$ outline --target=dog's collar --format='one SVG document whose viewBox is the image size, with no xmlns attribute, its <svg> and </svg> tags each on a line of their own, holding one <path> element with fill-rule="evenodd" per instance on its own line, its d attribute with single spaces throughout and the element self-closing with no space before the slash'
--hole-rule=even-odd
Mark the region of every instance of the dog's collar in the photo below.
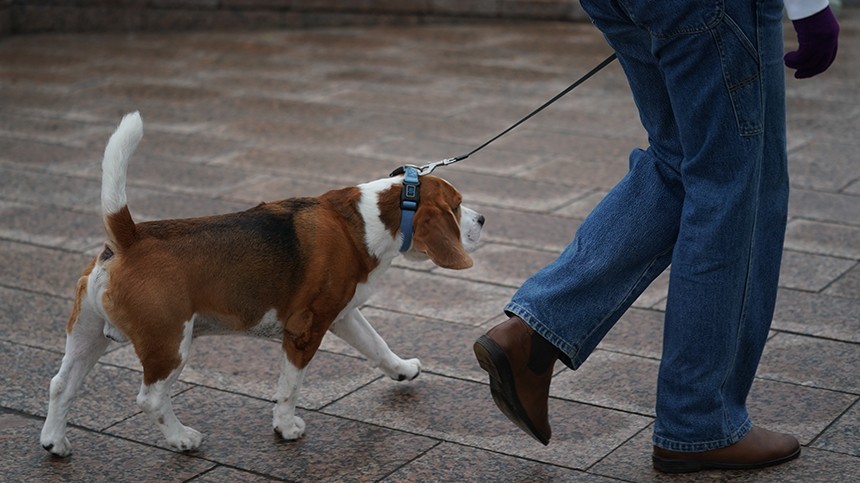
<svg viewBox="0 0 860 483">
<path fill-rule="evenodd" d="M 412 244 L 413 232 L 413 221 L 420 199 L 420 190 L 419 169 L 413 166 L 403 166 L 394 172 L 398 174 L 404 174 L 404 178 L 402 182 L 401 201 L 400 205 L 401 211 L 401 217 L 400 230 L 403 236 L 402 244 L 400 248 L 400 252 L 404 252 L 408 250 Z"/>
</svg>

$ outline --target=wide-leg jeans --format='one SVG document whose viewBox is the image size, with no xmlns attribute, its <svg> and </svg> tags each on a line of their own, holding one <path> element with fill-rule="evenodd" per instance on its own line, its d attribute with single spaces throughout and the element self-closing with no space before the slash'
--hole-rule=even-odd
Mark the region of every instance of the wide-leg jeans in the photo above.
<svg viewBox="0 0 860 483">
<path fill-rule="evenodd" d="M 786 157 L 782 19 L 782 2 L 778 0 L 581 0 L 583 7 L 618 55 L 649 138 L 649 147 L 631 152 L 628 172 L 589 215 L 560 257 L 527 280 L 504 310 L 518 316 L 561 350 L 561 361 L 576 370 L 645 288 L 671 264 L 657 393 L 654 444 L 674 451 L 704 451 L 728 446 L 740 440 L 753 427 L 745 406 L 773 316 L 787 214 L 788 184 Z"/>
</svg>

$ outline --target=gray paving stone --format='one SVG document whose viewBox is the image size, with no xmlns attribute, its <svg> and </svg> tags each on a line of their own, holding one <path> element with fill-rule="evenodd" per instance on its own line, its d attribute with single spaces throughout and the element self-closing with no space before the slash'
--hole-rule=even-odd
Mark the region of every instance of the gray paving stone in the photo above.
<svg viewBox="0 0 860 483">
<path fill-rule="evenodd" d="M 284 441 L 271 430 L 271 406 L 269 402 L 205 388 L 194 388 L 173 399 L 173 406 L 180 421 L 202 432 L 205 438 L 198 451 L 191 453 L 195 457 L 222 462 L 235 468 L 285 480 L 308 481 L 353 479 L 358 480 L 376 480 L 394 471 L 436 445 L 436 441 L 428 438 L 313 412 L 300 410 L 296 413 L 307 424 L 305 435 L 297 441 Z M 109 429 L 110 434 L 161 448 L 167 448 L 161 432 L 142 413 Z"/>
<path fill-rule="evenodd" d="M 48 349 L 55 352 L 63 353 L 65 345 L 65 328 L 74 302 L 69 298 L 40 294 L 18 289 L 0 287 L 0 298 L 3 302 L 4 309 L 0 314 L 0 339 L 39 348 Z"/>
<path fill-rule="evenodd" d="M 613 480 L 557 466 L 538 463 L 527 459 L 513 457 L 479 449 L 447 443 L 443 443 L 435 447 L 419 458 L 400 469 L 381 481 L 400 482 L 457 481 L 485 481 L 494 480 L 517 481 L 560 481 L 609 482 Z"/>
<path fill-rule="evenodd" d="M 81 274 L 92 257 L 82 254 L 38 247 L 30 245 L 0 240 L 0 285 L 69 298 L 73 297 L 76 284 Z"/>
<path fill-rule="evenodd" d="M 84 251 L 102 243 L 105 237 L 102 219 L 96 212 L 83 213 L 54 206 L 50 207 L 8 201 L 0 201 L 0 216 L 3 220 L 0 230 L 0 238 L 28 244 L 59 248 L 72 251 Z"/>
<path fill-rule="evenodd" d="M 797 219 L 792 221 L 788 224 L 785 243 L 787 249 L 851 259 L 860 260 L 860 245 L 854 242 L 860 238 L 860 227 L 849 226 L 837 224 L 817 222 Z"/>
<path fill-rule="evenodd" d="M 375 294 L 366 303 L 372 307 L 433 318 L 469 325 L 477 326 L 500 314 L 513 293 L 513 289 L 485 283 L 478 283 L 455 279 L 433 273 L 429 275 L 393 267 L 378 284 Z"/>
<path fill-rule="evenodd" d="M 343 417 L 356 418 L 365 422 L 501 453 L 577 469 L 585 469 L 650 423 L 649 418 L 551 398 L 549 405 L 554 437 L 552 444 L 546 447 L 524 435 L 497 410 L 493 402 L 487 385 L 443 378 L 426 374 L 407 386 L 389 384 L 385 381 L 376 382 L 326 408 L 325 412 Z"/>
<path fill-rule="evenodd" d="M 835 281 L 843 277 L 853 267 L 857 265 L 856 261 L 842 258 L 804 253 L 787 250 L 783 254 L 779 285 L 786 288 L 815 292 L 820 292 L 831 285 Z"/>
<path fill-rule="evenodd" d="M 856 300 L 860 299 L 860 264 L 856 264 L 848 271 L 843 274 L 832 283 L 824 292 L 826 294 L 850 298 Z"/>
<path fill-rule="evenodd" d="M 860 456 L 860 450 L 858 428 L 860 428 L 860 404 L 856 400 L 854 405 L 847 411 L 814 442 L 813 447 L 854 456 Z"/>
<path fill-rule="evenodd" d="M 857 300 L 820 294 L 813 294 L 790 290 L 781 289 L 778 293 L 777 302 L 772 326 L 774 329 L 855 343 L 860 342 L 860 305 Z"/>
<path fill-rule="evenodd" d="M 790 196 L 789 216 L 831 223 L 836 223 L 855 226 L 860 225 L 860 196 L 848 194 L 839 194 L 797 189 L 793 189 Z"/>
<path fill-rule="evenodd" d="M 45 481 L 100 482 L 111 483 L 116 482 L 185 481 L 205 472 L 216 465 L 212 462 L 192 457 L 73 427 L 68 432 L 74 454 L 68 459 L 53 458 L 40 446 L 38 436 L 43 421 L 6 413 L 0 413 L 0 449 L 5 455 L 0 461 L 0 471 L 6 481 Z"/>
<path fill-rule="evenodd" d="M 802 148 L 789 153 L 789 173 L 792 186 L 803 188 L 834 192 L 841 190 L 857 179 L 858 175 L 856 165 L 856 145 L 836 143 L 831 141 L 817 140 L 805 144 Z"/>
<path fill-rule="evenodd" d="M 847 370 L 860 354 L 860 344 L 828 340 L 790 334 L 778 334 L 767 343 L 758 372 L 759 377 L 855 394 L 860 394 L 860 375 L 857 371 Z"/>
</svg>

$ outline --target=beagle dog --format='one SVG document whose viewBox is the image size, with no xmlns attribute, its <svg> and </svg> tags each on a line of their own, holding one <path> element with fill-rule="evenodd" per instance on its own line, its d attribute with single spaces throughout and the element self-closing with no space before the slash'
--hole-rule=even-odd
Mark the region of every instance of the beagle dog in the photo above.
<svg viewBox="0 0 860 483">
<path fill-rule="evenodd" d="M 412 260 L 431 260 L 438 266 L 451 269 L 468 269 L 473 263 L 468 253 L 477 247 L 485 217 L 461 204 L 461 194 L 445 180 L 428 174 L 420 177 L 420 186 L 409 185 L 410 197 L 420 189 L 420 201 L 407 208 L 405 176 L 395 176 L 306 198 L 296 198 L 262 204 L 242 212 L 195 218 L 134 223 L 127 204 L 125 186 L 127 163 L 143 134 L 142 120 L 137 112 L 125 116 L 105 147 L 101 200 L 107 239 L 99 255 L 90 262 L 77 283 L 74 304 L 67 326 L 65 352 L 59 372 L 51 379 L 49 407 L 41 436 L 42 447 L 58 456 L 70 455 L 70 444 L 66 436 L 67 412 L 81 383 L 111 341 L 130 341 L 143 367 L 143 380 L 136 403 L 157 425 L 171 447 L 183 451 L 195 450 L 202 443 L 201 433 L 180 423 L 174 413 L 168 394 L 186 363 L 194 336 L 231 333 L 281 339 L 283 351 L 273 413 L 273 429 L 287 441 L 302 437 L 306 424 L 294 413 L 305 370 L 328 330 L 346 341 L 389 377 L 399 381 L 415 379 L 421 371 L 420 361 L 397 357 L 358 309 L 372 293 L 376 282 L 399 253 Z M 401 209 L 410 209 L 411 228 L 401 228 Z"/>
</svg>

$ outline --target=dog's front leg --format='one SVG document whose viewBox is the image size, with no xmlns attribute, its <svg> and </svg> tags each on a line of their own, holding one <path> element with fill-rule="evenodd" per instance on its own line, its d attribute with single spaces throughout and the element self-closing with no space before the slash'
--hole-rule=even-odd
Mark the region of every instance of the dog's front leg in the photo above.
<svg viewBox="0 0 860 483">
<path fill-rule="evenodd" d="M 280 373 L 276 395 L 276 404 L 273 410 L 273 430 L 287 440 L 294 440 L 299 438 L 304 434 L 305 424 L 303 420 L 294 414 L 300 387 L 302 383 L 306 369 L 297 367 L 290 362 L 283 352 L 280 364 Z"/>
<path fill-rule="evenodd" d="M 348 343 L 369 360 L 374 367 L 378 367 L 391 378 L 398 381 L 411 380 L 417 377 L 421 371 L 421 362 L 417 359 L 402 359 L 392 352 L 386 343 L 365 318 L 359 309 L 354 309 L 332 324 L 329 330 L 334 334 Z"/>
</svg>

